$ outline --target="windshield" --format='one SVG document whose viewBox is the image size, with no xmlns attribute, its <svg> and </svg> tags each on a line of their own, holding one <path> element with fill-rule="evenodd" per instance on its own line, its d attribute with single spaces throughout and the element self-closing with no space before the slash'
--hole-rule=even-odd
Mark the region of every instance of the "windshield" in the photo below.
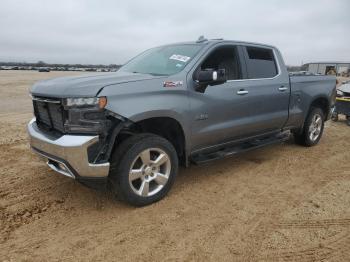
<svg viewBox="0 0 350 262">
<path fill-rule="evenodd" d="M 180 45 L 175 45 L 159 47 L 148 50 L 133 59 L 122 67 L 119 71 L 129 72 L 134 73 L 140 73 L 156 75 L 170 75 L 175 74 L 181 71 L 191 60 L 195 56 L 202 46 L 193 44 L 184 44 Z"/>
</svg>

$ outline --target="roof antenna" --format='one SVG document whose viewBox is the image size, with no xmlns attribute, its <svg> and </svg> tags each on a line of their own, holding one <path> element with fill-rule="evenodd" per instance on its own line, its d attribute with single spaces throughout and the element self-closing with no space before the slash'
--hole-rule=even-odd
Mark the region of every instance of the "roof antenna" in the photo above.
<svg viewBox="0 0 350 262">
<path fill-rule="evenodd" d="M 196 42 L 199 43 L 203 42 L 208 41 L 203 35 L 201 35 Z"/>
</svg>

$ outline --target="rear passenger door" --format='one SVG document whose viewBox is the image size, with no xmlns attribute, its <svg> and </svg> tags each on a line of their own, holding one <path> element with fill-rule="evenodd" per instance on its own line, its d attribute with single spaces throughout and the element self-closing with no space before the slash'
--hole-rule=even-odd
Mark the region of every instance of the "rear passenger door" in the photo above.
<svg viewBox="0 0 350 262">
<path fill-rule="evenodd" d="M 283 127 L 288 118 L 288 112 L 290 92 L 289 77 L 284 65 L 280 65 L 279 62 L 283 60 L 278 51 L 271 48 L 251 45 L 253 46 L 241 46 L 241 50 L 245 59 L 246 73 L 244 81 L 242 81 L 243 86 L 242 88 L 249 92 L 245 95 L 249 98 L 250 105 L 249 110 L 250 119 L 250 134 L 259 134 L 272 131 L 277 131 Z"/>
</svg>

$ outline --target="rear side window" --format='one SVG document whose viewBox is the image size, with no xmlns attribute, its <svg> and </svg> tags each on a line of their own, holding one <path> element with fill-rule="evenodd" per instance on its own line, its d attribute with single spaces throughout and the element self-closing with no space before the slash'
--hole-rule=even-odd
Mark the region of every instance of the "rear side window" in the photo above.
<svg viewBox="0 0 350 262">
<path fill-rule="evenodd" d="M 278 72 L 276 63 L 274 55 L 272 50 L 270 49 L 254 47 L 246 47 L 247 55 L 247 62 L 248 78 L 252 79 L 261 78 L 270 78 L 276 76 Z"/>
</svg>

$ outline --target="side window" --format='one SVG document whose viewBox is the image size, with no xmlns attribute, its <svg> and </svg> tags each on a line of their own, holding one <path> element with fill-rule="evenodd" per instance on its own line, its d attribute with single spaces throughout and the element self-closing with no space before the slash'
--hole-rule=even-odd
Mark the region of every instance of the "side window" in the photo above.
<svg viewBox="0 0 350 262">
<path fill-rule="evenodd" d="M 202 70 L 209 69 L 214 69 L 216 70 L 221 69 L 225 69 L 226 74 L 228 80 L 241 79 L 241 72 L 239 60 L 236 47 L 232 46 L 224 46 L 216 49 L 205 59 L 201 65 L 200 69 Z"/>
<path fill-rule="evenodd" d="M 276 76 L 278 72 L 276 63 L 273 52 L 271 49 L 262 48 L 254 47 L 246 47 L 247 55 L 247 64 L 248 78 L 252 79 L 261 78 L 270 78 Z"/>
</svg>

